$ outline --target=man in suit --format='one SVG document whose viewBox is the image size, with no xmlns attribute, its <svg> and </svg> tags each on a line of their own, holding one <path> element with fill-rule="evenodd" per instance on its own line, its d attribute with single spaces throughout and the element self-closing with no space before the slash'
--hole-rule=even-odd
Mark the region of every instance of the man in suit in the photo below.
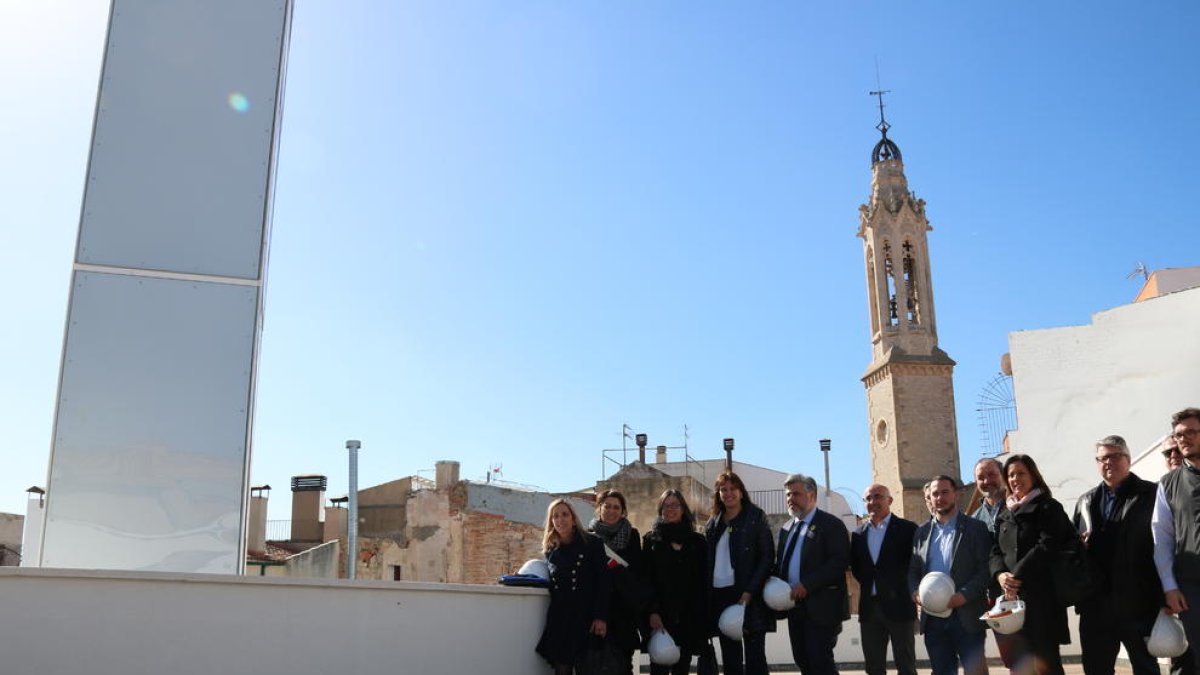
<svg viewBox="0 0 1200 675">
<path fill-rule="evenodd" d="M 894 499 L 885 485 L 875 484 L 866 489 L 864 500 L 869 519 L 856 529 L 851 538 L 851 569 L 860 586 L 859 616 L 866 675 L 884 675 L 886 671 L 886 650 L 890 639 L 897 675 L 916 675 L 914 626 L 917 610 L 908 590 L 907 577 L 912 555 L 916 524 L 891 513 L 890 507 Z"/>
<path fill-rule="evenodd" d="M 942 618 L 922 609 L 920 624 L 931 663 L 933 675 L 957 675 L 960 662 L 966 675 L 986 675 L 987 669 L 984 652 L 985 626 L 978 618 L 986 611 L 986 594 L 989 578 L 989 560 L 992 544 L 991 535 L 983 522 L 960 513 L 958 506 L 960 490 L 957 481 L 951 477 L 939 474 L 931 483 L 930 495 L 935 517 L 920 526 L 915 535 L 913 552 L 908 573 L 908 587 L 914 601 L 920 605 L 918 591 L 922 577 L 931 572 L 944 572 L 953 579 L 956 591 L 949 602 L 950 613 Z"/>
<path fill-rule="evenodd" d="M 1080 616 L 1079 631 L 1084 672 L 1088 675 L 1112 675 L 1120 645 L 1124 645 L 1135 675 L 1158 675 L 1159 667 L 1155 658 L 1148 652 L 1144 636 L 1149 635 L 1162 603 L 1162 588 L 1153 562 L 1153 543 L 1150 526 L 1156 491 L 1156 484 L 1141 479 L 1131 472 L 1131 458 L 1126 440 L 1113 434 L 1095 445 L 1096 461 L 1102 482 L 1078 498 L 1073 522 L 1087 543 L 1087 553 L 1100 577 L 1099 594 L 1076 604 L 1076 611 Z"/>
<path fill-rule="evenodd" d="M 839 518 L 816 508 L 818 487 L 812 478 L 795 473 L 785 480 L 785 489 L 789 513 L 793 516 L 780 530 L 778 543 L 777 576 L 787 581 L 792 588 L 792 597 L 796 604 L 787 614 L 790 641 L 794 660 L 803 675 L 838 675 L 833 653 L 842 622 L 846 618 L 847 598 L 845 571 L 849 564 L 849 532 Z"/>
</svg>

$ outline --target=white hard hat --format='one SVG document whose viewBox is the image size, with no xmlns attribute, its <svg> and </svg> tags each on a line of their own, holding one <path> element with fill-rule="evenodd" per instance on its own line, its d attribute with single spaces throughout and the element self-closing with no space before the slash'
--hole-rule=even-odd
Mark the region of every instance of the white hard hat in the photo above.
<svg viewBox="0 0 1200 675">
<path fill-rule="evenodd" d="M 550 573 L 549 566 L 546 560 L 542 559 L 530 559 L 523 564 L 517 574 L 535 576 L 548 581 L 550 578 Z"/>
<path fill-rule="evenodd" d="M 1159 614 L 1146 641 L 1147 649 L 1152 656 L 1173 658 L 1181 655 L 1188 649 L 1188 643 L 1183 625 L 1179 618 L 1160 609 Z"/>
<path fill-rule="evenodd" d="M 745 613 L 745 606 L 741 604 L 736 603 L 723 610 L 718 620 L 718 626 L 721 632 L 729 639 L 738 641 L 742 640 L 743 625 Z"/>
<path fill-rule="evenodd" d="M 650 660 L 653 664 L 667 666 L 676 664 L 681 656 L 681 650 L 664 628 L 654 632 L 649 641 L 648 650 Z"/>
<path fill-rule="evenodd" d="M 769 577 L 763 588 L 763 598 L 766 604 L 772 609 L 778 611 L 787 611 L 791 609 L 795 606 L 795 602 L 791 596 L 792 589 L 788 583 L 779 577 Z"/>
<path fill-rule="evenodd" d="M 1001 598 L 996 601 L 993 607 L 979 618 L 999 634 L 1014 634 L 1022 628 L 1025 618 L 1025 604 L 1021 599 L 1009 600 Z"/>
<path fill-rule="evenodd" d="M 919 585 L 918 594 L 923 611 L 933 616 L 945 618 L 951 615 L 952 611 L 949 607 L 950 598 L 956 593 L 954 581 L 950 576 L 942 572 L 930 572 L 924 576 Z"/>
</svg>

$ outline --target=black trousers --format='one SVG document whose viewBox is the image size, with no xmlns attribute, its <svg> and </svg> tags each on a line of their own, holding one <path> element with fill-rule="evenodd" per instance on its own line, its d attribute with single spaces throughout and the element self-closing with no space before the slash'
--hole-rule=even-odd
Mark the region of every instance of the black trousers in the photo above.
<svg viewBox="0 0 1200 675">
<path fill-rule="evenodd" d="M 833 654 L 841 627 L 840 623 L 834 626 L 818 624 L 802 616 L 801 612 L 793 610 L 787 618 L 793 659 L 803 675 L 839 675 Z"/>
<path fill-rule="evenodd" d="M 899 621 L 890 620 L 884 615 L 880 607 L 876 602 L 865 615 L 860 616 L 861 642 L 866 675 L 885 675 L 887 668 L 887 647 L 890 641 L 892 648 L 892 653 L 898 675 L 916 675 L 915 642 L 915 619 Z"/>
<path fill-rule="evenodd" d="M 765 631 L 744 632 L 741 641 L 731 640 L 718 631 L 723 675 L 765 675 L 769 674 L 765 653 Z M 715 588 L 713 592 L 713 607 L 714 617 L 719 615 L 722 610 L 738 601 L 741 594 L 730 588 Z"/>
<path fill-rule="evenodd" d="M 1083 669 L 1086 675 L 1113 675 L 1120 645 L 1125 645 L 1134 675 L 1159 675 L 1159 666 L 1156 659 L 1148 653 L 1144 637 L 1149 634 L 1152 623 L 1141 619 L 1132 619 L 1122 616 L 1111 606 L 1101 611 L 1089 611 L 1080 615 L 1079 630 Z"/>
</svg>

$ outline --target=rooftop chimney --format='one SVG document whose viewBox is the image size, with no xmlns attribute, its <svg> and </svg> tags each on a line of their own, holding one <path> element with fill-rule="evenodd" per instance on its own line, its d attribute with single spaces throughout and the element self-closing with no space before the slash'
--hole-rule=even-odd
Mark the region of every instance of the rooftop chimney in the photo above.
<svg viewBox="0 0 1200 675">
<path fill-rule="evenodd" d="M 257 552 L 264 552 L 266 548 L 266 532 L 267 510 L 270 487 L 269 485 L 251 487 L 247 536 L 247 550 Z"/>
<path fill-rule="evenodd" d="M 656 449 L 656 463 L 660 464 L 667 463 L 667 446 L 663 445 L 659 445 Z"/>
<path fill-rule="evenodd" d="M 347 521 L 348 511 L 346 507 L 348 501 L 348 497 L 331 498 L 325 513 L 325 520 L 323 530 L 323 541 L 327 542 L 347 536 Z"/>
<path fill-rule="evenodd" d="M 443 460 L 435 463 L 435 479 L 436 489 L 441 491 L 450 489 L 453 485 L 459 481 L 460 467 L 460 463 L 456 461 Z"/>
<path fill-rule="evenodd" d="M 322 475 L 304 475 L 292 477 L 291 488 L 293 493 L 292 508 L 291 541 L 320 542 L 323 535 L 322 528 L 324 495 L 328 479 Z"/>
</svg>

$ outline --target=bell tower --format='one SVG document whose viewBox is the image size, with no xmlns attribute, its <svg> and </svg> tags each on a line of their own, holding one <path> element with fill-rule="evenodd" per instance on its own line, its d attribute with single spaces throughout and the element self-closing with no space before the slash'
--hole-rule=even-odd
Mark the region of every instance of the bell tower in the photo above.
<svg viewBox="0 0 1200 675">
<path fill-rule="evenodd" d="M 870 93 L 879 97 L 881 138 L 872 151 L 870 202 L 860 206 L 860 226 L 856 235 L 863 240 L 872 360 L 861 380 L 866 387 L 873 482 L 888 486 L 897 500 L 892 509 L 904 517 L 921 523 L 928 515 L 921 488 L 934 475 L 943 474 L 960 478 L 952 378 L 955 362 L 939 347 L 927 233 L 932 230 L 925 214 L 925 202 L 909 190 L 899 147 L 888 136 L 889 124 L 885 121 L 881 91 Z"/>
</svg>

